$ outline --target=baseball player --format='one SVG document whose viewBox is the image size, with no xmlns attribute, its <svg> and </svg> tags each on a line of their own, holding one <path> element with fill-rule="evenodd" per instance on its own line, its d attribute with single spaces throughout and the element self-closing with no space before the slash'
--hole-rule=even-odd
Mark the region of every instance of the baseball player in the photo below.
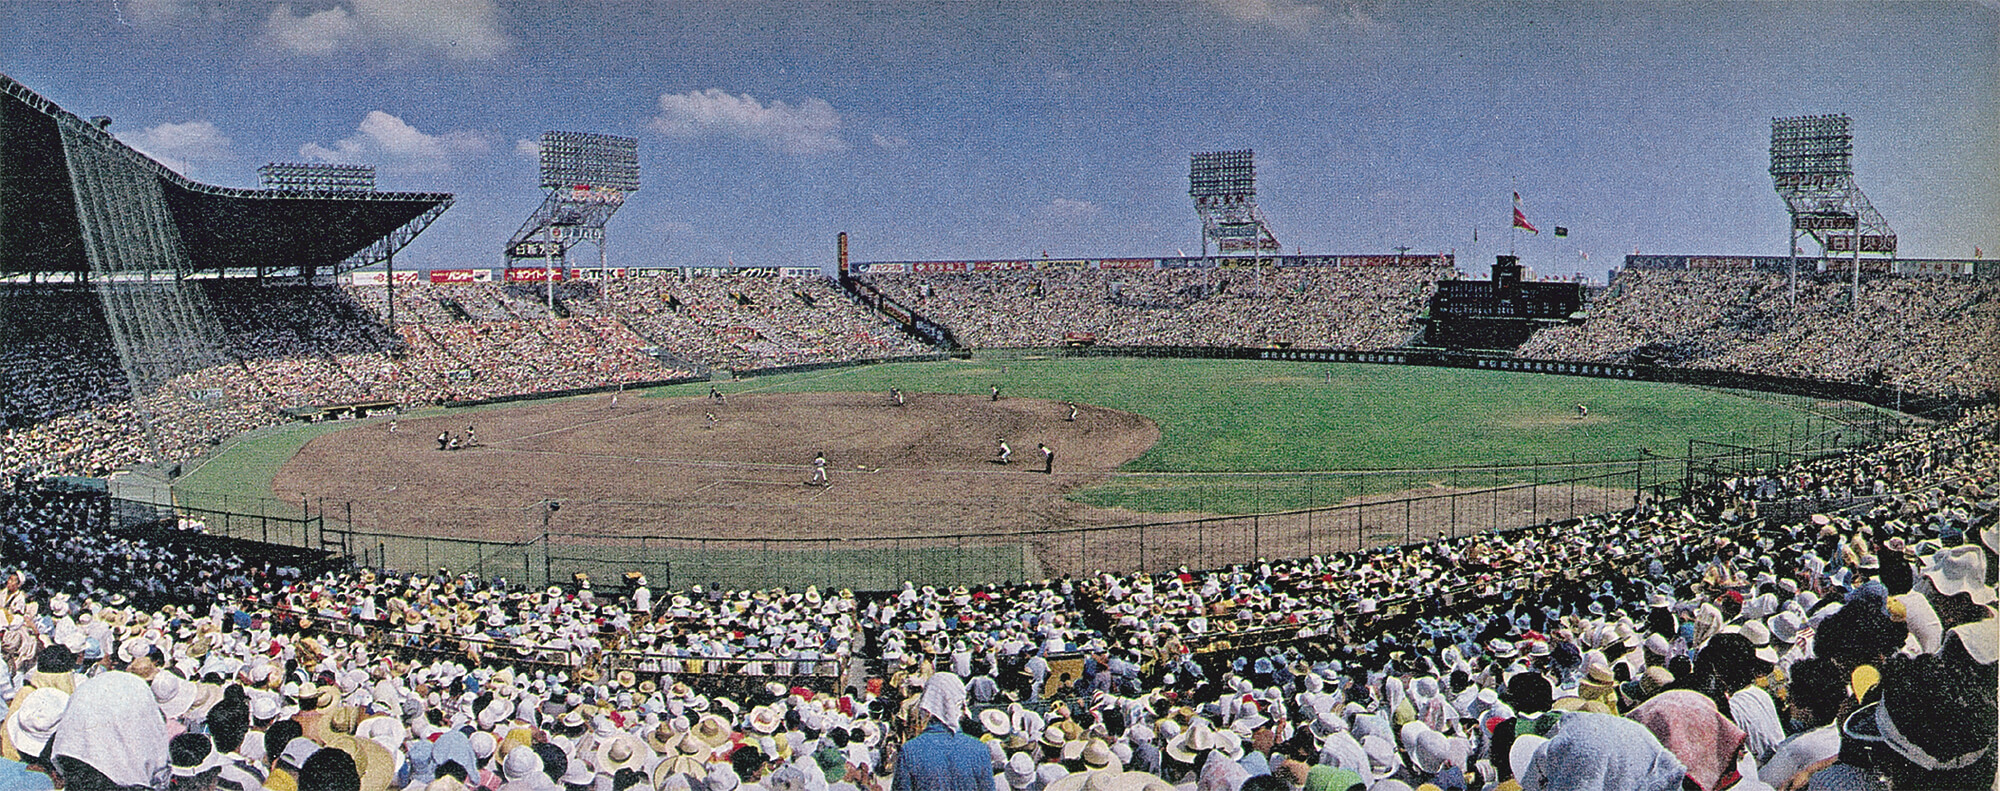
<svg viewBox="0 0 2000 791">
<path fill-rule="evenodd" d="M 812 462 L 811 476 L 806 484 L 813 486 L 826 486 L 830 485 L 827 473 L 827 460 L 823 451 L 817 454 Z"/>
<path fill-rule="evenodd" d="M 997 384 L 990 386 L 990 401 L 998 402 L 999 398 L 999 393 L 1000 391 Z"/>
<path fill-rule="evenodd" d="M 898 388 L 891 387 L 891 393 L 896 406 L 901 407 L 906 405 L 905 397 L 902 391 Z"/>
<path fill-rule="evenodd" d="M 717 419 L 716 414 L 712 411 L 706 413 L 706 428 L 713 431 L 717 425 Z"/>
<path fill-rule="evenodd" d="M 450 436 L 448 431 L 444 431 L 438 436 L 437 441 L 438 450 L 442 451 L 448 449 Z"/>
<path fill-rule="evenodd" d="M 1580 420 L 1588 418 L 1589 410 L 1587 405 L 1580 403 L 1576 405 L 1577 417 Z"/>
<path fill-rule="evenodd" d="M 1011 448 L 1005 438 L 998 439 L 999 450 L 998 463 L 1003 464 L 1007 464 L 1011 463 Z"/>
<path fill-rule="evenodd" d="M 465 446 L 470 447 L 476 443 L 476 438 L 473 425 L 468 425 L 466 433 Z"/>
<path fill-rule="evenodd" d="M 1065 404 L 1068 410 L 1065 419 L 1066 422 L 1075 422 L 1079 412 L 1078 406 L 1072 401 L 1066 401 Z"/>
<path fill-rule="evenodd" d="M 1042 456 L 1044 463 L 1044 474 L 1052 474 L 1053 459 L 1055 458 L 1055 452 L 1044 443 L 1038 443 L 1037 448 Z"/>
</svg>

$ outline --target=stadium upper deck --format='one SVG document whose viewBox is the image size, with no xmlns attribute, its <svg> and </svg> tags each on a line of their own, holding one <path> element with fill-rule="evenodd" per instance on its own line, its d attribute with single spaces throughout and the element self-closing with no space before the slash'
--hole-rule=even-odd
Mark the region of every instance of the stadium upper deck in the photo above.
<svg viewBox="0 0 2000 791">
<path fill-rule="evenodd" d="M 0 277 L 47 273 L 79 278 L 87 273 L 152 268 L 181 274 L 247 272 L 312 275 L 362 266 L 405 244 L 453 203 L 448 193 L 278 191 L 225 188 L 191 181 L 119 141 L 95 123 L 81 119 L 5 75 L 0 75 Z"/>
</svg>

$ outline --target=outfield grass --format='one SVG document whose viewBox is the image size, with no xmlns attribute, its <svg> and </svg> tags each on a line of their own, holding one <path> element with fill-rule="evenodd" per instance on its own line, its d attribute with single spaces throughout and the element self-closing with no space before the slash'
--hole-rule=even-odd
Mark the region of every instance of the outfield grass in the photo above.
<svg viewBox="0 0 2000 791">
<path fill-rule="evenodd" d="M 1810 401 L 1675 385 L 1497 371 L 1409 366 L 1275 361 L 1106 358 L 977 358 L 967 361 L 881 365 L 738 380 L 720 385 L 725 392 L 882 391 L 983 393 L 997 383 L 1005 396 L 1068 400 L 1125 410 L 1152 418 L 1162 427 L 1162 441 L 1126 466 L 1127 475 L 1072 496 L 1082 502 L 1152 512 L 1248 513 L 1334 504 L 1352 496 L 1436 484 L 1471 488 L 1526 480 L 1523 475 L 1507 473 L 1434 473 L 1330 474 L 1325 471 L 1437 469 L 1456 466 L 1608 461 L 1683 454 L 1688 439 L 1730 436 L 1747 443 L 1785 437 L 1802 422 Z M 649 398 L 707 394 L 706 383 L 651 390 Z M 1589 418 L 1576 419 L 1578 403 L 1589 406 Z"/>
</svg>

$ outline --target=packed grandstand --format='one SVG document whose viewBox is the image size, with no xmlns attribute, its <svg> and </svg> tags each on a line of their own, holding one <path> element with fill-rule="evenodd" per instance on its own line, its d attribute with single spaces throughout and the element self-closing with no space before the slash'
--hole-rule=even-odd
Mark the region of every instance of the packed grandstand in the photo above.
<svg viewBox="0 0 2000 791">
<path fill-rule="evenodd" d="M 1565 778 L 1594 773 L 1633 788 L 1732 787 L 1851 787 L 1880 772 L 1904 787 L 1970 788 L 1991 784 L 2000 447 L 1990 405 L 1871 451 L 1720 482 L 1679 510 L 1612 513 L 1571 525 L 1233 567 L 958 588 L 654 591 L 637 584 L 526 590 L 505 581 L 330 563 L 323 557 L 171 530 L 133 533 L 113 519 L 102 494 L 60 490 L 45 475 L 97 475 L 144 458 L 112 343 L 92 333 L 94 294 L 48 286 L 9 288 L 8 389 L 6 551 L 11 568 L 1 641 L 12 705 L 0 754 L 34 763 L 52 754 L 67 776 L 156 785 L 178 766 L 248 788 L 294 782 L 323 744 L 349 753 L 365 787 L 474 786 L 861 788 L 906 782 L 925 722 L 977 738 L 997 788 L 1196 787 L 1569 787 Z M 664 277 L 563 283 L 551 308 L 544 288 L 492 283 L 399 285 L 397 332 L 385 331 L 386 287 L 205 282 L 232 361 L 176 385 L 224 390 L 223 406 L 167 419 L 185 451 L 314 403 L 472 399 L 671 379 L 701 370 L 836 362 L 930 352 L 890 320 L 859 306 L 830 278 Z M 1794 304 L 1778 275 L 1701 276 L 1630 270 L 1613 281 L 1582 325 L 1545 330 L 1522 353 L 1552 359 L 1654 361 L 1857 382 L 1875 378 L 1961 397 L 1992 392 L 1993 281 L 1880 275 L 1864 279 L 1864 314 L 1826 307 L 1845 284 L 1808 278 Z M 981 345 L 1048 346 L 1085 331 L 1110 343 L 1389 348 L 1406 342 L 1422 298 L 1424 272 L 1329 267 L 1250 276 L 1101 270 L 875 278 L 875 285 Z"/>
<path fill-rule="evenodd" d="M 137 394 L 101 286 L 16 278 L 0 286 L 5 403 L 0 529 L 7 575 L 0 596 L 0 771 L 8 787 L 227 789 L 685 789 L 689 791 L 1036 791 L 1456 789 L 1989 788 L 1996 780 L 1996 574 L 2000 574 L 2000 420 L 1992 404 L 2000 307 L 1993 277 L 1869 274 L 1860 305 L 1839 305 L 1839 274 L 1807 273 L 1795 299 L 1781 274 L 1625 271 L 1574 325 L 1543 330 L 1519 356 L 1573 362 L 1637 362 L 1876 386 L 1953 399 L 1954 408 L 1877 447 L 1721 478 L 1662 503 L 1568 523 L 1309 557 L 993 585 L 654 590 L 643 577 L 532 587 L 471 574 L 371 567 L 325 553 L 211 536 L 170 521 L 129 525 L 104 495 L 63 478 L 188 457 L 240 432 L 336 405 L 453 403 L 674 380 L 709 373 L 944 353 L 907 330 L 919 312 L 968 347 L 1051 347 L 1081 340 L 1119 346 L 1389 349 L 1409 344 L 1441 265 L 1347 266 L 1337 261 L 1281 267 L 1027 267 L 1001 272 L 580 278 L 556 287 L 505 282 L 367 284 L 216 277 L 186 281 L 218 329 L 220 360 Z"/>
</svg>

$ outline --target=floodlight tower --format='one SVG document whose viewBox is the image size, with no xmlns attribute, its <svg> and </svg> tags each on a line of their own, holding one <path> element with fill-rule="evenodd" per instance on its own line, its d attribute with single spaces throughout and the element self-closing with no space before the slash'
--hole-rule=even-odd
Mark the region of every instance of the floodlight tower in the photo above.
<svg viewBox="0 0 2000 791">
<path fill-rule="evenodd" d="M 374 166 L 353 164 L 270 162 L 258 169 L 262 187 L 267 190 L 313 194 L 374 192 L 376 188 L 376 172 Z M 395 277 L 393 271 L 394 245 L 383 247 L 383 257 L 387 304 L 386 325 L 393 334 L 396 327 Z M 257 272 L 261 279 L 262 267 Z"/>
<path fill-rule="evenodd" d="M 1265 250 L 1279 251 L 1279 244 L 1268 227 L 1255 200 L 1255 169 L 1252 150 L 1192 153 L 1190 171 L 1190 195 L 1203 222 L 1202 255 L 1208 257 L 1209 241 L 1214 240 L 1217 254 L 1249 252 L 1261 256 Z"/>
<path fill-rule="evenodd" d="M 1253 150 L 1196 153 L 1191 155 L 1190 176 L 1190 194 L 1203 221 L 1202 256 L 1207 259 L 1209 240 L 1215 240 L 1217 255 L 1250 253 L 1253 257 L 1257 293 L 1263 294 L 1263 257 L 1266 251 L 1276 254 L 1281 249 L 1255 201 L 1255 171 Z"/>
<path fill-rule="evenodd" d="M 376 189 L 376 174 L 374 166 L 349 164 L 272 162 L 260 167 L 258 171 L 263 188 L 269 190 L 312 193 L 338 193 L 371 192 Z"/>
<path fill-rule="evenodd" d="M 640 189 L 637 139 L 602 134 L 548 131 L 540 137 L 540 185 L 548 191 L 544 201 L 509 241 L 506 250 L 507 265 L 524 258 L 543 258 L 549 308 L 554 310 L 553 285 L 557 264 L 568 260 L 568 252 L 578 241 L 592 241 L 598 247 L 600 276 L 606 266 L 605 223 L 621 207 L 627 195 Z"/>
<path fill-rule="evenodd" d="M 1822 259 L 1835 252 L 1852 252 L 1851 309 L 1858 309 L 1858 291 L 1862 252 L 1895 257 L 1896 234 L 1853 181 L 1851 121 L 1846 115 L 1822 115 L 1772 119 L 1770 172 L 1777 192 L 1785 200 L 1791 221 L 1787 248 L 1791 257 L 1791 291 L 1795 302 L 1797 258 L 1801 238 L 1808 235 L 1820 246 Z"/>
</svg>

